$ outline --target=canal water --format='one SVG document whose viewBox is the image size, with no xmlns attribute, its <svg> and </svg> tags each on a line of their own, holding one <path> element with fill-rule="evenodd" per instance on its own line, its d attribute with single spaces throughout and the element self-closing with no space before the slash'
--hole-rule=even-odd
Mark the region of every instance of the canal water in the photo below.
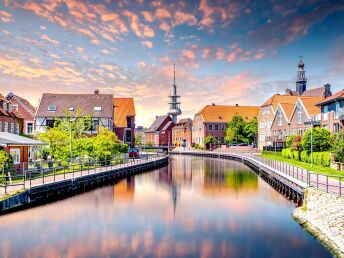
<svg viewBox="0 0 344 258">
<path fill-rule="evenodd" d="M 0 257 L 6 258 L 43 257 L 170 257 L 274 257 L 278 258 L 293 257 L 331 257 L 330 253 L 317 241 L 304 231 L 292 218 L 293 204 L 277 192 L 247 167 L 239 162 L 207 158 L 179 156 L 171 156 L 169 166 L 122 180 L 114 185 L 105 187 L 57 202 L 6 215 L 0 217 Z"/>
</svg>

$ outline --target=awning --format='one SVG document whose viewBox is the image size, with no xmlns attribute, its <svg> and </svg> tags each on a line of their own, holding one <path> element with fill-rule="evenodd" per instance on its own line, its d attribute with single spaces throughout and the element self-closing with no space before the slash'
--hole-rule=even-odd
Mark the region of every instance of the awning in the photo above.
<svg viewBox="0 0 344 258">
<path fill-rule="evenodd" d="M 48 145 L 47 143 L 39 141 L 29 138 L 21 136 L 16 134 L 5 132 L 0 132 L 0 146 L 4 147 L 13 146 L 39 146 Z"/>
</svg>

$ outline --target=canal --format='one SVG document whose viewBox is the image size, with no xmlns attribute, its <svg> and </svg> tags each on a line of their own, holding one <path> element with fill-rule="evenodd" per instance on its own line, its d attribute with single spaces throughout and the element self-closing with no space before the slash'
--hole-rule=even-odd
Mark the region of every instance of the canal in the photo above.
<svg viewBox="0 0 344 258">
<path fill-rule="evenodd" d="M 113 185 L 104 187 L 57 202 L 5 215 L 0 217 L 0 257 L 6 258 L 43 257 L 187 257 L 299 257 L 331 257 L 330 253 L 316 240 L 303 230 L 291 217 L 295 205 L 277 192 L 245 165 L 235 161 L 196 157 L 171 156 L 169 166 L 122 180 Z"/>
</svg>

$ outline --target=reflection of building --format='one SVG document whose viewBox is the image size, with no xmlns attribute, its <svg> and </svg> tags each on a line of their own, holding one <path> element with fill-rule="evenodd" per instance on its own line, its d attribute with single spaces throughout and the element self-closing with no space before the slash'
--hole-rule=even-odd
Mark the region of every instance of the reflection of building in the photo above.
<svg viewBox="0 0 344 258">
<path fill-rule="evenodd" d="M 135 189 L 135 177 L 129 177 L 127 178 L 122 180 L 114 185 L 114 190 L 113 195 L 114 193 L 114 198 L 115 202 L 118 201 L 131 201 L 134 199 Z"/>
</svg>

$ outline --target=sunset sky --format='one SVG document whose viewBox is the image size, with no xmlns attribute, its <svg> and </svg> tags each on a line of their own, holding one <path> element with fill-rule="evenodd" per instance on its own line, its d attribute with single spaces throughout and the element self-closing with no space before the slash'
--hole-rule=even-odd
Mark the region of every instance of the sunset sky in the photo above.
<svg viewBox="0 0 344 258">
<path fill-rule="evenodd" d="M 43 92 L 67 93 L 91 93 L 97 88 L 102 93 L 111 93 L 118 97 L 135 97 L 138 125 L 149 126 L 156 116 L 166 114 L 168 107 L 168 97 L 173 79 L 173 63 L 176 63 L 176 80 L 182 103 L 183 117 L 192 117 L 204 105 L 213 103 L 222 104 L 261 105 L 272 93 L 283 92 L 286 87 L 294 89 L 299 55 L 304 57 L 308 89 L 331 83 L 333 92 L 344 89 L 344 1 L 301 0 L 297 1 L 249 1 L 241 0 L 227 1 L 195 0 L 185 1 L 110 0 L 98 1 L 56 0 L 33 1 L 25 0 L 0 0 L 0 93 L 5 94 L 12 90 L 16 94 L 26 98 L 36 105 Z"/>
</svg>

